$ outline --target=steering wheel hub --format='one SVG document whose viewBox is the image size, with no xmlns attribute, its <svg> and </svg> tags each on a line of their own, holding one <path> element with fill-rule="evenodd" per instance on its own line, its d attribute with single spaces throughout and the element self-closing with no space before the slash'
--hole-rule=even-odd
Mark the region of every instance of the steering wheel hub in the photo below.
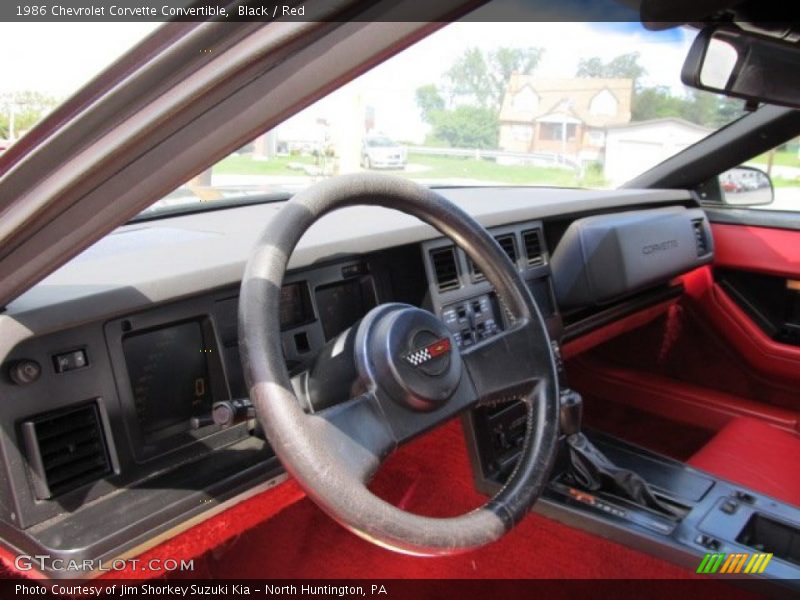
<svg viewBox="0 0 800 600">
<path fill-rule="evenodd" d="M 365 317 L 360 326 L 356 342 L 358 367 L 362 376 L 400 405 L 416 411 L 430 411 L 440 407 L 454 394 L 462 376 L 462 364 L 459 352 L 444 324 L 430 312 L 407 305 L 389 304 L 377 308 Z"/>
</svg>

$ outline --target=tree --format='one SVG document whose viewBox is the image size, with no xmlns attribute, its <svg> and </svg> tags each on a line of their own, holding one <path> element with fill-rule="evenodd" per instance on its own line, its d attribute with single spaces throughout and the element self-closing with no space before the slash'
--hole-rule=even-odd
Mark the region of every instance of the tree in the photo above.
<svg viewBox="0 0 800 600">
<path fill-rule="evenodd" d="M 467 48 L 446 73 L 444 78 L 446 83 L 449 97 L 451 104 L 458 98 L 465 100 L 469 104 L 485 107 L 489 101 L 489 80 L 487 63 L 482 51 L 476 47 Z"/>
<path fill-rule="evenodd" d="M 645 68 L 639 64 L 639 60 L 640 56 L 638 52 L 633 52 L 617 56 L 606 64 L 598 57 L 593 57 L 579 61 L 576 73 L 576 77 L 593 78 L 625 78 L 633 80 L 634 90 L 638 88 L 639 81 L 647 72 Z"/>
<path fill-rule="evenodd" d="M 742 114 L 743 102 L 702 91 L 692 91 L 685 97 L 672 95 L 667 87 L 642 88 L 634 94 L 632 106 L 632 121 L 641 121 L 658 118 L 674 117 L 683 119 L 706 127 L 717 128 L 733 120 Z"/>
<path fill-rule="evenodd" d="M 513 73 L 529 74 L 533 72 L 541 59 L 543 52 L 542 48 L 516 48 L 502 47 L 486 53 L 474 46 L 466 50 L 444 75 L 451 104 L 459 100 L 463 103 L 488 109 L 499 113 L 508 84 Z"/>
<path fill-rule="evenodd" d="M 428 84 L 418 88 L 415 93 L 417 104 L 420 110 L 423 121 L 429 124 L 433 124 L 434 116 L 437 112 L 444 110 L 445 106 L 445 102 L 438 89 L 435 84 Z"/>
<path fill-rule="evenodd" d="M 682 117 L 690 122 L 709 127 L 713 127 L 717 126 L 718 98 L 716 95 L 706 92 L 693 90 L 689 94 L 686 99 L 684 104 Z"/>
<path fill-rule="evenodd" d="M 647 72 L 639 63 L 639 54 L 634 52 L 620 55 L 605 63 L 598 57 L 583 59 L 579 62 L 576 73 L 576 77 L 599 78 L 627 78 L 633 80 L 633 93 L 631 111 L 633 121 L 641 121 L 659 118 L 680 118 L 703 126 L 716 128 L 730 121 L 741 112 L 741 103 L 733 102 L 729 99 L 705 92 L 691 90 L 686 97 L 674 95 L 666 86 L 644 87 L 639 82 Z"/>
<path fill-rule="evenodd" d="M 491 110 L 486 108 L 470 106 L 459 106 L 452 110 L 435 112 L 433 133 L 436 138 L 444 141 L 453 147 L 489 149 L 496 146 L 499 125 L 496 114 Z"/>
<path fill-rule="evenodd" d="M 499 127 L 498 117 L 509 82 L 514 73 L 531 74 L 542 58 L 543 50 L 539 48 L 516 48 L 502 47 L 486 53 L 475 46 L 465 50 L 445 73 L 442 89 L 432 84 L 421 86 L 415 93 L 417 105 L 424 121 L 432 125 L 434 137 L 455 147 L 496 148 Z"/>
<path fill-rule="evenodd" d="M 31 128 L 59 103 L 56 98 L 35 91 L 23 91 L 21 92 L 5 93 L 0 96 L 0 138 L 17 137 Z M 13 113 L 13 132 L 11 125 L 11 117 Z"/>
<path fill-rule="evenodd" d="M 601 78 L 605 76 L 604 74 L 605 66 L 599 57 L 592 57 L 587 59 L 582 59 L 579 61 L 576 73 L 576 77 L 581 78 Z"/>
<path fill-rule="evenodd" d="M 531 74 L 537 67 L 543 54 L 543 48 L 516 48 L 502 47 L 490 53 L 488 62 L 490 67 L 489 76 L 491 80 L 492 92 L 492 104 L 499 113 L 510 80 L 513 73 L 519 73 L 525 75 Z"/>
<path fill-rule="evenodd" d="M 684 112 L 684 100 L 678 97 L 672 96 L 668 88 L 664 86 L 655 86 L 657 87 L 644 88 L 635 93 L 633 97 L 631 111 L 633 121 L 642 121 L 659 118 L 674 117 L 682 117 Z"/>
</svg>

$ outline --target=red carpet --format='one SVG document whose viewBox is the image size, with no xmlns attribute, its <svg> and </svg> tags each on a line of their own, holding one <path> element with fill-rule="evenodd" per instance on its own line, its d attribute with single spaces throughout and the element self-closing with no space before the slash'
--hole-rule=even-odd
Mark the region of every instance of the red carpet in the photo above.
<svg viewBox="0 0 800 600">
<path fill-rule="evenodd" d="M 365 578 L 382 579 L 405 578 L 552 578 L 556 579 L 621 578 L 639 579 L 698 578 L 692 571 L 532 513 L 504 539 L 480 550 L 452 557 L 420 558 L 401 555 L 371 545 L 336 524 L 305 497 L 292 480 L 246 500 L 138 556 L 141 565 L 152 559 L 194 559 L 194 572 L 165 574 L 170 578 L 329 578 Z M 377 494 L 401 507 L 430 516 L 448 516 L 462 513 L 486 501 L 474 489 L 463 435 L 459 422 L 455 420 L 396 452 L 382 468 L 372 487 Z M 130 579 L 164 576 L 165 572 L 114 572 L 115 577 Z M 718 591 L 731 589 L 723 585 Z"/>
<path fill-rule="evenodd" d="M 371 545 L 336 524 L 307 499 L 303 499 L 267 522 L 243 533 L 223 549 L 207 553 L 195 563 L 208 575 L 217 578 L 682 578 L 694 576 L 688 571 L 661 560 L 533 514 L 501 541 L 478 551 L 454 557 L 420 558 L 401 555 Z M 480 505 L 485 499 L 474 491 L 461 426 L 455 421 L 403 448 L 386 462 L 372 488 L 385 499 L 418 513 L 433 516 L 455 515 Z"/>
</svg>

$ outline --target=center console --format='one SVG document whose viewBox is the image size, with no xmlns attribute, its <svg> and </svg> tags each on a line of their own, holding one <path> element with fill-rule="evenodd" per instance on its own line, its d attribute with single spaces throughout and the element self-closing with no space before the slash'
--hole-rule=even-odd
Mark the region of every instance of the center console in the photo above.
<svg viewBox="0 0 800 600">
<path fill-rule="evenodd" d="M 800 588 L 800 509 L 687 466 L 682 463 L 596 431 L 583 432 L 611 461 L 642 476 L 661 500 L 678 509 L 678 515 L 672 518 L 608 493 L 592 493 L 579 488 L 565 478 L 567 470 L 565 442 L 563 438 L 553 478 L 535 509 L 544 515 L 682 564 L 701 573 L 764 578 L 774 580 L 793 588 Z M 513 468 L 525 434 L 524 423 L 525 407 L 519 403 L 478 410 L 467 416 L 470 446 L 477 486 L 486 494 L 493 494 L 499 489 Z"/>
<path fill-rule="evenodd" d="M 468 347 L 493 335 L 505 327 L 506 318 L 490 283 L 462 249 L 456 247 L 449 239 L 440 239 L 421 244 L 429 289 L 430 304 L 433 311 L 438 314 L 453 333 L 454 340 L 461 347 Z M 489 229 L 491 233 L 529 287 L 546 322 L 551 337 L 561 337 L 561 319 L 556 311 L 549 257 L 541 221 L 531 221 L 525 223 Z"/>
</svg>

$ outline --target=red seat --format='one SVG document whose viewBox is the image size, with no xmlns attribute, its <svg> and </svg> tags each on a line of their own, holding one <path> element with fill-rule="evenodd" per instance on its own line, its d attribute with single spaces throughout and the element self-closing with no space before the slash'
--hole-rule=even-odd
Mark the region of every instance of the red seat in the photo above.
<svg viewBox="0 0 800 600">
<path fill-rule="evenodd" d="M 758 419 L 744 417 L 733 420 L 687 462 L 692 466 L 733 482 L 791 504 L 800 506 L 800 437 L 769 425 Z"/>
</svg>

